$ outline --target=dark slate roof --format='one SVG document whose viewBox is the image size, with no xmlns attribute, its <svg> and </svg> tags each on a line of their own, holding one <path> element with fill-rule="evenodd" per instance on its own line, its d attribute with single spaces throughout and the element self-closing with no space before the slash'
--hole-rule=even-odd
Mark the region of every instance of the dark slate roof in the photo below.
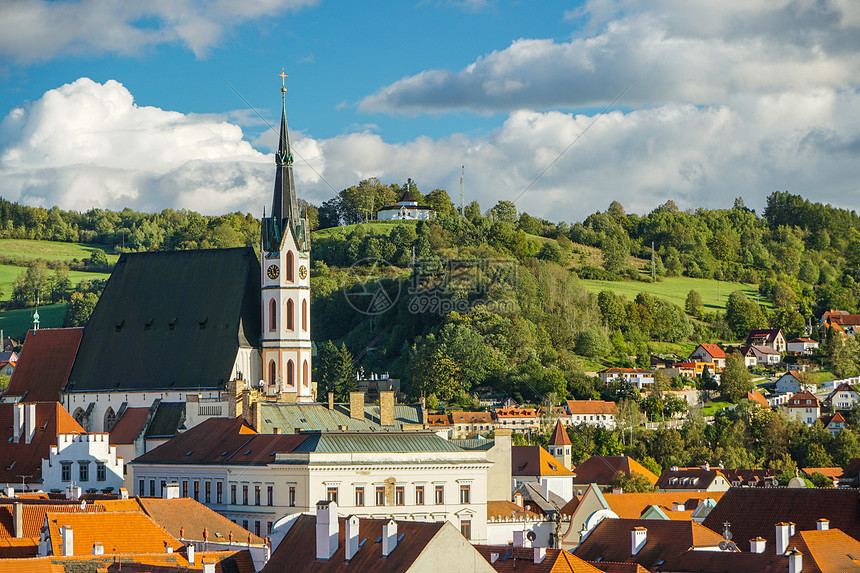
<svg viewBox="0 0 860 573">
<path fill-rule="evenodd" d="M 744 541 L 759 536 L 766 539 L 770 545 L 775 541 L 775 523 L 794 522 L 798 531 L 816 529 L 816 523 L 819 518 L 829 519 L 831 528 L 837 528 L 856 539 L 860 539 L 860 493 L 855 489 L 813 488 L 730 488 L 722 497 L 703 522 L 704 526 L 721 531 L 725 521 L 730 523 L 734 539 Z"/>
<path fill-rule="evenodd" d="M 185 419 L 185 402 L 162 402 L 158 404 L 156 412 L 146 432 L 146 438 L 167 438 L 175 436 Z"/>
<path fill-rule="evenodd" d="M 308 434 L 306 439 L 292 451 L 296 453 L 312 452 L 321 453 L 359 452 L 461 452 L 465 451 L 446 440 L 433 433 L 406 432 L 400 433 L 315 433 Z"/>
<path fill-rule="evenodd" d="M 68 379 L 83 332 L 83 328 L 60 328 L 58 329 L 40 329 L 34 334 L 33 330 L 28 331 L 16 368 L 12 375 L 9 385 L 4 394 L 23 397 L 27 402 L 42 401 L 58 401 L 60 392 Z"/>
<path fill-rule="evenodd" d="M 260 317 L 260 265 L 252 248 L 122 254 L 119 259 L 85 329 L 65 392 L 77 392 L 119 389 L 144 390 L 222 388 L 230 378 L 238 347 L 259 347 Z"/>
</svg>

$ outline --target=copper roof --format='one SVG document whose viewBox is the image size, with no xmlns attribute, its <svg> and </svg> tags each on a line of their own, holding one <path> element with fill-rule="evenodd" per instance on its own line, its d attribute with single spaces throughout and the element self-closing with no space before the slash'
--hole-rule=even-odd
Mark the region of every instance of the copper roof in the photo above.
<svg viewBox="0 0 860 573">
<path fill-rule="evenodd" d="M 60 392 L 68 380 L 83 333 L 83 328 L 58 328 L 56 329 L 41 329 L 34 333 L 31 329 L 26 335 L 19 359 L 4 395 L 23 396 L 27 402 L 46 401 L 58 401 Z"/>
</svg>

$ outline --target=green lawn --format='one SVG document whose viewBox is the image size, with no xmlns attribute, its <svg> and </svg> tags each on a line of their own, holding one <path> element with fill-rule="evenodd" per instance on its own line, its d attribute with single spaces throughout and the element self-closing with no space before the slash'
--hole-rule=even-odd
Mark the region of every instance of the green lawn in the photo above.
<svg viewBox="0 0 860 573">
<path fill-rule="evenodd" d="M 716 412 L 734 404 L 731 402 L 725 401 L 723 402 L 710 402 L 702 408 L 702 416 L 713 416 Z"/>
<path fill-rule="evenodd" d="M 22 309 L 0 311 L 0 329 L 2 329 L 5 336 L 23 340 L 27 330 L 32 328 L 33 324 L 33 315 L 34 309 L 31 307 Z M 66 311 L 66 302 L 61 304 L 49 305 L 39 307 L 40 322 L 40 328 L 52 328 L 61 327 Z"/>
<path fill-rule="evenodd" d="M 683 308 L 685 304 L 686 297 L 690 290 L 697 290 L 702 297 L 705 307 L 708 311 L 723 310 L 730 294 L 734 291 L 741 290 L 751 299 L 756 300 L 757 288 L 753 285 L 739 283 L 684 277 L 666 277 L 662 281 L 653 283 L 634 281 L 605 281 L 581 279 L 581 282 L 588 291 L 596 293 L 605 289 L 632 301 L 641 291 L 668 301 Z M 770 306 L 769 301 L 763 300 L 761 305 Z"/>
<path fill-rule="evenodd" d="M 21 272 L 25 272 L 28 268 L 9 265 L 0 265 L 0 299 L 10 301 L 14 282 Z M 99 273 L 80 271 L 69 271 L 69 279 L 74 287 L 83 280 L 106 279 L 111 275 L 107 273 Z M 49 270 L 49 274 L 54 272 Z"/>
<path fill-rule="evenodd" d="M 47 260 L 71 260 L 76 258 L 80 260 L 88 258 L 94 249 L 100 248 L 107 253 L 110 264 L 115 263 L 119 255 L 113 254 L 113 248 L 108 246 L 45 241 L 10 239 L 1 239 L 0 244 L 0 255 L 19 256 L 29 258 L 43 258 Z"/>
<path fill-rule="evenodd" d="M 389 235 L 397 225 L 415 225 L 418 221 L 394 221 L 388 222 L 372 221 L 367 223 L 362 223 L 342 226 L 329 228 L 313 231 L 312 236 L 320 238 L 327 237 L 337 233 L 348 234 L 359 227 L 363 227 L 366 231 L 371 232 L 377 235 Z"/>
</svg>

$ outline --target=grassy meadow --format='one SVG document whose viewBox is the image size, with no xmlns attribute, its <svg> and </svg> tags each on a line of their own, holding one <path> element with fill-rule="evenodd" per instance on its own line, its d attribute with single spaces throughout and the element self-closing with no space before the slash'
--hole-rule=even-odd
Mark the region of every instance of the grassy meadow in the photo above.
<svg viewBox="0 0 860 573">
<path fill-rule="evenodd" d="M 706 311 L 723 310 L 730 294 L 735 291 L 741 291 L 754 301 L 758 293 L 756 286 L 740 283 L 684 277 L 665 277 L 661 281 L 652 283 L 636 281 L 605 281 L 584 279 L 580 281 L 589 292 L 599 292 L 603 290 L 608 290 L 631 301 L 641 292 L 658 297 L 684 308 L 687 295 L 691 289 L 700 292 Z M 762 306 L 770 307 L 770 302 L 762 299 Z"/>
<path fill-rule="evenodd" d="M 47 241 L 12 239 L 0 239 L 0 256 L 4 255 L 28 258 L 32 259 L 41 258 L 48 260 L 68 260 L 77 259 L 82 260 L 88 258 L 94 249 L 101 248 L 107 255 L 108 261 L 112 264 L 116 262 L 119 255 L 113 253 L 112 247 L 101 245 L 93 245 Z"/>
<path fill-rule="evenodd" d="M 29 308 L 9 310 L 0 312 L 0 329 L 2 329 L 5 336 L 15 338 L 22 341 L 28 329 L 31 329 L 33 325 L 33 316 L 34 308 Z M 48 305 L 39 307 L 40 324 L 40 328 L 52 328 L 61 327 L 66 313 L 66 303 Z"/>
</svg>

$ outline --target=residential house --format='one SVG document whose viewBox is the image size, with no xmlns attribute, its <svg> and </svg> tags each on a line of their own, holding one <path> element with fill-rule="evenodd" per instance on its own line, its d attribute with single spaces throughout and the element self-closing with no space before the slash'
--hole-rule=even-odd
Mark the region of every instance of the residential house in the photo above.
<svg viewBox="0 0 860 573">
<path fill-rule="evenodd" d="M 730 469 L 720 468 L 720 471 L 730 483 L 732 487 L 774 487 L 778 486 L 778 479 L 776 470 L 772 469 L 748 469 L 742 468 Z"/>
<path fill-rule="evenodd" d="M 565 550 L 535 546 L 531 547 L 501 547 L 497 545 L 477 545 L 476 549 L 492 566 L 497 573 L 604 573 L 602 570 L 582 560 Z"/>
<path fill-rule="evenodd" d="M 720 551 L 720 543 L 725 541 L 721 535 L 693 521 L 629 519 L 604 519 L 592 530 L 583 539 L 573 552 L 577 557 L 597 565 L 603 562 L 618 562 L 637 563 L 651 571 L 657 571 L 661 565 L 671 558 L 677 557 L 692 548 L 702 551 Z"/>
<path fill-rule="evenodd" d="M 832 481 L 833 487 L 839 487 L 841 479 L 844 474 L 844 469 L 840 467 L 812 467 L 808 468 L 801 468 L 801 470 L 807 478 L 811 478 L 814 473 L 819 473 Z"/>
<path fill-rule="evenodd" d="M 792 354 L 801 355 L 809 355 L 814 353 L 819 347 L 819 342 L 808 338 L 799 337 L 792 339 L 787 342 L 787 352 Z"/>
<path fill-rule="evenodd" d="M 596 485 L 592 484 L 584 492 L 582 496 L 574 498 L 561 509 L 562 513 L 569 516 L 569 524 L 563 532 L 560 546 L 573 551 L 580 541 L 604 519 L 640 519 L 691 520 L 701 523 L 707 514 L 724 493 L 720 492 L 693 492 L 680 495 L 676 492 L 636 493 L 602 493 Z"/>
<path fill-rule="evenodd" d="M 493 413 L 496 427 L 508 427 L 514 431 L 520 432 L 535 431 L 540 430 L 540 419 L 537 412 L 534 408 L 526 408 L 512 407 L 510 408 L 494 408 Z"/>
<path fill-rule="evenodd" d="M 722 348 L 715 344 L 709 344 L 701 344 L 689 355 L 689 361 L 708 363 L 713 363 L 717 370 L 722 370 L 725 366 L 726 355 Z"/>
<path fill-rule="evenodd" d="M 778 394 L 787 393 L 796 393 L 802 391 L 806 391 L 812 393 L 817 390 L 817 385 L 807 380 L 809 379 L 803 373 L 793 370 L 785 373 L 776 381 L 774 392 Z"/>
<path fill-rule="evenodd" d="M 811 426 L 820 416 L 820 403 L 817 397 L 805 390 L 793 394 L 787 403 L 782 406 L 784 412 L 791 418 Z"/>
<path fill-rule="evenodd" d="M 837 528 L 856 539 L 860 539 L 860 506 L 857 489 L 829 488 L 732 488 L 725 492 L 714 508 L 704 520 L 702 525 L 722 532 L 725 522 L 729 522 L 734 539 L 740 542 L 760 536 L 772 545 L 776 538 L 774 523 L 795 522 L 797 531 L 816 530 L 819 518 L 827 519 L 831 528 Z"/>
<path fill-rule="evenodd" d="M 757 330 L 751 330 L 746 340 L 746 345 L 753 346 L 766 346 L 780 353 L 787 352 L 787 344 L 786 339 L 781 329 L 759 329 Z"/>
<path fill-rule="evenodd" d="M 483 434 L 487 434 L 493 431 L 495 427 L 495 423 L 490 412 L 478 412 L 454 411 L 450 413 L 453 427 L 453 438 L 468 438 Z"/>
<path fill-rule="evenodd" d="M 641 389 L 654 383 L 654 371 L 637 368 L 609 368 L 599 373 L 602 381 L 607 384 L 617 379 L 632 383 L 637 389 Z"/>
<path fill-rule="evenodd" d="M 746 393 L 745 399 L 746 399 L 764 408 L 768 409 L 771 407 L 768 401 L 761 393 L 756 390 L 754 390 Z"/>
<path fill-rule="evenodd" d="M 284 516 L 314 509 L 317 499 L 337 501 L 344 514 L 425 521 L 451 521 L 456 527 L 468 521 L 474 540 L 486 540 L 486 512 L 488 472 L 493 465 L 486 450 L 465 450 L 429 431 L 388 432 L 384 431 L 303 431 L 292 434 L 260 434 L 242 419 L 212 418 L 136 459 L 133 463 L 137 491 L 155 494 L 167 483 L 181 483 L 182 495 L 194 498 L 259 535 L 270 534 Z"/>
<path fill-rule="evenodd" d="M 511 501 L 501 500 L 503 501 L 487 501 L 487 544 L 492 545 L 512 545 L 516 543 L 515 537 L 527 539 L 529 531 L 535 535 L 530 545 L 534 547 L 550 547 L 552 538 L 556 531 L 556 522 L 545 514 L 534 512 Z"/>
<path fill-rule="evenodd" d="M 835 437 L 848 426 L 844 418 L 840 412 L 834 412 L 836 413 L 823 415 L 820 419 L 825 429 L 830 432 L 833 437 Z"/>
<path fill-rule="evenodd" d="M 123 486 L 124 476 L 124 459 L 117 455 L 117 447 L 110 444 L 109 435 L 105 433 L 93 434 L 86 434 L 71 432 L 56 435 L 57 445 L 51 445 L 47 459 L 42 459 L 42 490 L 60 492 L 73 483 L 90 493 L 98 491 L 107 493 L 119 490 Z"/>
<path fill-rule="evenodd" d="M 575 495 L 582 495 L 590 483 L 594 484 L 600 489 L 604 491 L 611 489 L 611 485 L 619 473 L 626 475 L 637 473 L 646 478 L 652 485 L 657 483 L 659 477 L 643 466 L 630 456 L 593 456 L 584 461 L 575 468 L 574 491 Z"/>
<path fill-rule="evenodd" d="M 683 362 L 675 363 L 672 368 L 667 369 L 667 375 L 674 376 L 678 375 L 690 378 L 698 378 L 702 376 L 706 367 L 712 375 L 716 372 L 716 365 L 712 362 L 691 361 L 687 362 Z"/>
<path fill-rule="evenodd" d="M 512 446 L 512 476 L 514 490 L 520 485 L 529 482 L 536 485 L 543 491 L 552 492 L 564 499 L 564 503 L 573 496 L 573 482 L 575 478 L 575 473 L 566 467 L 541 446 Z"/>
<path fill-rule="evenodd" d="M 426 414 L 427 423 L 427 427 L 445 438 L 450 439 L 453 437 L 454 427 L 449 414 Z"/>
<path fill-rule="evenodd" d="M 756 355 L 751 346 L 742 346 L 740 347 L 728 347 L 724 350 L 727 354 L 734 353 L 738 353 L 742 357 L 744 365 L 748 368 L 756 366 L 758 362 Z"/>
<path fill-rule="evenodd" d="M 564 414 L 559 413 L 559 418 L 567 425 L 573 425 L 584 424 L 603 427 L 609 429 L 615 428 L 618 411 L 616 403 L 599 400 L 567 400 L 564 405 Z"/>
<path fill-rule="evenodd" d="M 673 467 L 663 471 L 655 486 L 660 491 L 672 491 L 693 492 L 697 491 L 710 492 L 726 491 L 732 485 L 721 469 L 712 468 L 707 464 L 700 467 L 681 468 Z"/>
<path fill-rule="evenodd" d="M 849 410 L 860 401 L 860 393 L 847 383 L 843 383 L 831 392 L 824 401 L 829 404 L 836 410 Z"/>
<path fill-rule="evenodd" d="M 13 373 L 18 360 L 18 355 L 13 351 L 7 351 L 3 352 L 0 352 L 0 375 L 10 377 Z"/>
<path fill-rule="evenodd" d="M 846 311 L 838 310 L 828 310 L 823 315 L 819 323 L 822 329 L 826 330 L 831 328 L 837 333 L 854 336 L 856 332 L 860 332 L 860 315 L 856 314 L 850 314 Z"/>
<path fill-rule="evenodd" d="M 83 328 L 58 328 L 37 330 L 38 336 L 31 329 L 27 334 L 14 372 L 7 387 L 0 398 L 1 402 L 57 402 L 60 398 L 60 393 L 68 379 L 83 332 Z"/>
<path fill-rule="evenodd" d="M 465 525 L 460 532 L 448 522 L 424 522 L 408 520 L 378 519 L 361 518 L 355 515 L 345 518 L 339 517 L 339 508 L 335 502 L 318 502 L 315 515 L 302 514 L 295 520 L 263 569 L 261 573 L 308 573 L 332 571 L 359 571 L 369 573 L 379 572 L 394 573 L 444 571 L 454 573 L 494 573 L 493 568 L 468 540 L 469 532 Z"/>
<path fill-rule="evenodd" d="M 756 360 L 756 364 L 760 366 L 767 366 L 776 365 L 780 363 L 782 359 L 780 352 L 769 346 L 763 345 L 752 345 L 750 348 Z"/>
</svg>

